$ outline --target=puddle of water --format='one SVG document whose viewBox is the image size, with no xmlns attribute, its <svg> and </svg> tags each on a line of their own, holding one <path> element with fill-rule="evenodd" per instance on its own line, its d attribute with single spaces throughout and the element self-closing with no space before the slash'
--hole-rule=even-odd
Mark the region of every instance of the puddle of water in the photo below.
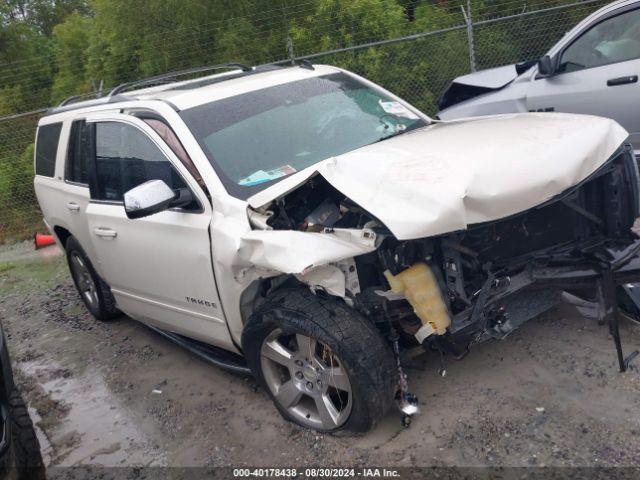
<svg viewBox="0 0 640 480">
<path fill-rule="evenodd" d="M 70 408 L 62 420 L 46 432 L 47 439 L 43 445 L 48 461 L 60 466 L 88 465 L 119 466 L 143 465 L 156 466 L 166 465 L 165 455 L 139 428 L 134 417 L 116 396 L 111 393 L 99 371 L 88 369 L 80 377 L 58 378 L 47 380 L 61 366 L 53 364 L 42 365 L 36 362 L 29 362 L 18 365 L 24 373 L 37 379 L 51 399 L 62 402 Z M 45 417 L 47 412 L 36 412 Z M 36 416 L 34 422 L 40 419 Z"/>
</svg>

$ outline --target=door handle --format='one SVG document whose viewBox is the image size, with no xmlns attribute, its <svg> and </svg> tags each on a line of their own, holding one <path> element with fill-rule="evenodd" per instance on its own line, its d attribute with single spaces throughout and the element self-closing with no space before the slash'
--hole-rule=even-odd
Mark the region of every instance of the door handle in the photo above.
<svg viewBox="0 0 640 480">
<path fill-rule="evenodd" d="M 93 229 L 93 233 L 97 236 L 105 238 L 113 238 L 117 237 L 117 232 L 114 230 L 107 228 L 102 227 L 98 227 Z"/>
<path fill-rule="evenodd" d="M 74 202 L 68 202 L 66 205 L 68 209 L 69 210 L 73 212 L 79 212 L 80 210 L 80 205 Z"/>
<path fill-rule="evenodd" d="M 633 75 L 631 76 L 627 76 L 610 79 L 607 82 L 607 86 L 616 86 L 634 83 L 638 83 L 638 75 Z"/>
</svg>

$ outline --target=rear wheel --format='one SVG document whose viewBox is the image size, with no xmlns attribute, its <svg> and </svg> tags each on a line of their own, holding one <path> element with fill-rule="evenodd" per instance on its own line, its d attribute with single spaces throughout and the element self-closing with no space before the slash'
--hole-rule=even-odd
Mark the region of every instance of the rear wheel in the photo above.
<svg viewBox="0 0 640 480">
<path fill-rule="evenodd" d="M 66 248 L 68 265 L 75 285 L 80 295 L 83 302 L 91 314 L 97 319 L 103 321 L 111 320 L 122 314 L 116 307 L 115 300 L 108 285 L 99 276 L 93 267 L 89 259 L 77 240 L 71 236 L 66 243 Z"/>
<path fill-rule="evenodd" d="M 326 432 L 344 431 L 361 432 L 369 430 L 392 406 L 397 383 L 392 352 L 376 328 L 358 313 L 339 300 L 329 297 L 316 296 L 307 288 L 278 290 L 269 296 L 263 308 L 250 318 L 243 333 L 242 343 L 248 363 L 256 377 L 270 395 L 281 414 L 287 419 L 305 427 Z"/>
</svg>

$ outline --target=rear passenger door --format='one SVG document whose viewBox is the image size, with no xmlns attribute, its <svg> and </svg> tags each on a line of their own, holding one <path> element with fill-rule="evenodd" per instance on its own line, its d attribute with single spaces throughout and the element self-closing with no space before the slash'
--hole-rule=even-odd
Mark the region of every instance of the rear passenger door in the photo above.
<svg viewBox="0 0 640 480">
<path fill-rule="evenodd" d="M 92 139 L 90 187 L 91 197 L 87 210 L 88 227 L 96 255 L 94 261 L 96 268 L 111 287 L 119 307 L 130 316 L 161 328 L 224 347 L 232 345 L 217 293 L 210 255 L 209 226 L 211 219 L 211 207 L 203 191 L 170 149 L 148 125 L 139 119 L 128 115 L 115 114 L 87 119 Z M 168 210 L 148 217 L 132 220 L 126 216 L 123 204 L 123 193 L 138 185 L 152 179 L 161 179 L 173 189 L 188 188 L 196 200 L 186 208 Z"/>
<path fill-rule="evenodd" d="M 64 224 L 68 212 L 64 207 L 64 198 L 61 193 L 62 175 L 62 166 L 58 159 L 62 157 L 67 133 L 62 122 L 43 124 L 39 126 L 36 137 L 34 189 L 44 218 L 50 228 L 56 225 Z M 6 227 L 1 223 L 5 217 L 0 216 L 0 227 Z M 7 200 L 11 201 L 25 201 L 19 198 Z M 6 204 L 5 209 L 11 206 Z M 11 229 L 11 224 L 6 225 Z"/>
</svg>

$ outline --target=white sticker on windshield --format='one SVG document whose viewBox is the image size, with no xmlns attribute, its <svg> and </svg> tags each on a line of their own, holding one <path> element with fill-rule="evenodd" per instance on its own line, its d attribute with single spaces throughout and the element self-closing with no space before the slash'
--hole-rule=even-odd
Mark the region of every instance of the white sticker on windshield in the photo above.
<svg viewBox="0 0 640 480">
<path fill-rule="evenodd" d="M 395 101 L 385 101 L 379 100 L 379 104 L 384 111 L 389 114 L 415 120 L 420 118 L 416 114 L 411 111 L 406 107 L 399 102 Z"/>
<path fill-rule="evenodd" d="M 267 171 L 259 170 L 247 177 L 238 181 L 239 184 L 243 186 L 251 186 L 270 181 L 285 176 L 295 173 L 297 170 L 289 165 L 285 165 L 275 169 Z"/>
</svg>

